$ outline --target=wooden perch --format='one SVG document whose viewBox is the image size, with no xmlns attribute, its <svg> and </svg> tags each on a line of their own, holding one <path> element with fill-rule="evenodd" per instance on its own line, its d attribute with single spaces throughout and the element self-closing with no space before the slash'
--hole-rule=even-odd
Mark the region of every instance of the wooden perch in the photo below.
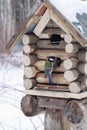
<svg viewBox="0 0 87 130">
<path fill-rule="evenodd" d="M 21 101 L 21 109 L 26 116 L 34 116 L 40 113 L 41 113 L 42 110 L 38 107 L 38 100 L 36 96 L 31 96 L 27 95 L 23 97 Z"/>
<path fill-rule="evenodd" d="M 54 85 L 42 84 L 38 84 L 34 87 L 37 89 L 42 90 L 51 90 L 55 91 L 53 90 L 58 91 L 64 91 L 62 92 L 66 91 L 69 91 L 68 85 Z"/>
<path fill-rule="evenodd" d="M 46 60 L 39 60 L 35 62 L 34 65 L 39 71 L 44 71 L 45 61 Z M 63 64 L 63 62 L 60 66 L 54 69 L 54 72 L 64 72 L 65 70 Z"/>
<path fill-rule="evenodd" d="M 71 34 L 62 34 L 61 36 L 63 37 L 66 43 L 76 42 L 76 41 L 72 36 Z"/>
<path fill-rule="evenodd" d="M 33 34 L 24 34 L 22 40 L 22 41 L 24 45 L 29 44 L 36 43 L 38 41 L 38 37 Z"/>
<path fill-rule="evenodd" d="M 65 69 L 68 70 L 69 69 L 76 68 L 77 67 L 78 59 L 74 58 L 71 58 L 64 60 L 63 64 Z"/>
<path fill-rule="evenodd" d="M 77 70 L 73 69 L 74 70 L 69 70 L 65 71 L 64 76 L 65 79 L 69 82 L 76 80 L 79 76 L 79 72 Z"/>
<path fill-rule="evenodd" d="M 59 57 L 63 60 L 64 60 L 72 56 L 72 55 L 73 54 L 69 54 L 69 57 L 68 54 L 63 50 L 47 50 L 40 49 L 36 50 L 35 54 L 37 54 L 37 57 L 40 59 L 47 59 L 48 56 L 52 56 Z M 74 56 L 75 56 L 77 55 L 73 55 Z"/>
<path fill-rule="evenodd" d="M 68 81 L 64 78 L 63 74 L 61 74 L 53 73 L 52 75 L 54 83 L 57 84 L 68 84 Z M 44 73 L 39 73 L 36 75 L 36 79 L 38 83 L 45 83 L 43 84 L 48 83 L 48 78 L 46 78 L 44 77 Z"/>
<path fill-rule="evenodd" d="M 30 78 L 32 78 L 36 76 L 36 73 L 39 71 L 34 67 L 25 67 L 24 69 L 24 73 L 25 77 Z"/>
<path fill-rule="evenodd" d="M 78 56 L 79 60 L 84 62 L 87 61 L 87 51 L 85 50 L 81 50 L 78 52 Z"/>
<path fill-rule="evenodd" d="M 56 45 L 52 45 L 50 40 L 40 40 L 37 42 L 37 46 L 40 50 L 40 48 L 47 49 L 65 49 L 66 44 L 63 40 L 58 43 L 60 44 Z"/>
<path fill-rule="evenodd" d="M 77 93 L 79 93 L 82 89 L 83 91 L 83 87 L 82 87 L 80 82 L 78 81 L 74 81 L 76 82 L 72 82 L 69 84 L 69 88 L 70 92 Z"/>
<path fill-rule="evenodd" d="M 24 85 L 25 89 L 29 89 L 33 88 L 36 84 L 36 82 L 35 78 L 29 79 L 30 78 L 25 78 L 24 81 Z"/>
<path fill-rule="evenodd" d="M 33 45 L 24 45 L 23 47 L 23 51 L 27 54 L 34 52 L 37 48 L 36 44 L 31 44 Z"/>
<path fill-rule="evenodd" d="M 35 55 L 23 55 L 23 62 L 25 66 L 33 65 L 37 60 L 37 56 Z"/>
<path fill-rule="evenodd" d="M 70 43 L 66 45 L 65 49 L 66 53 L 77 53 L 80 47 L 79 43 Z"/>
<path fill-rule="evenodd" d="M 78 65 L 78 69 L 80 73 L 85 74 L 87 74 L 87 63 L 79 63 Z"/>
</svg>

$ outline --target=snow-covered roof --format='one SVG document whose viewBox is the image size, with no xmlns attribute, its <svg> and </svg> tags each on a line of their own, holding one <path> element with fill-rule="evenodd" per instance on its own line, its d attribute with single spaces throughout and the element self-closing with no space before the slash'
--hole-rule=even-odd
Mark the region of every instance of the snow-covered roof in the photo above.
<svg viewBox="0 0 87 130">
<path fill-rule="evenodd" d="M 62 0 L 60 1 L 56 0 L 50 1 L 52 0 L 39 0 L 35 5 L 30 12 L 29 16 L 20 28 L 18 32 L 17 32 L 6 46 L 7 49 L 11 49 L 18 41 L 19 40 L 20 40 L 23 35 L 23 34 L 28 32 L 28 33 L 33 31 L 34 27 L 35 27 L 39 20 L 43 15 L 47 8 L 50 8 L 58 18 L 57 20 L 60 19 L 64 21 L 62 21 L 63 23 L 65 28 L 69 30 L 67 31 L 72 34 L 73 37 L 78 38 L 76 39 L 82 46 L 87 45 L 87 40 L 81 32 L 80 34 L 80 31 L 75 28 L 72 24 L 73 20 L 75 22 L 79 21 L 76 19 L 76 15 L 77 11 L 82 13 L 83 12 L 87 10 L 85 5 L 85 7 L 84 10 L 82 12 L 80 11 L 82 7 L 80 7 L 81 6 L 83 5 L 83 8 L 85 4 L 82 1 L 78 0 L 75 2 L 75 0 L 72 0 L 72 5 L 71 3 L 70 5 L 71 2 L 68 0 Z M 47 6 L 40 7 L 43 5 L 43 3 Z M 78 8 L 78 3 L 79 5 L 79 6 Z M 72 10 L 73 7 L 73 12 Z M 76 5 L 77 3 L 77 7 Z M 33 17 L 33 21 L 32 19 Z M 74 5 L 75 4 L 75 7 Z M 41 11 L 40 9 L 41 8 Z"/>
</svg>

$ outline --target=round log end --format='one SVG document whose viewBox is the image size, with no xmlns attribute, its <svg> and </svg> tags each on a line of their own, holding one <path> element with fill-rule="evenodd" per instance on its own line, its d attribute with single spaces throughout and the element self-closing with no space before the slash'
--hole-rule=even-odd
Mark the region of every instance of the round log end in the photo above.
<svg viewBox="0 0 87 130">
<path fill-rule="evenodd" d="M 73 100 L 71 101 L 70 101 L 66 104 L 64 109 L 64 113 L 67 119 L 74 124 L 79 124 L 83 118 L 84 114 L 83 116 L 83 109 L 79 106 L 82 105 L 77 102 L 78 101 Z"/>
<path fill-rule="evenodd" d="M 38 101 L 37 98 L 38 97 L 32 96 L 27 95 L 23 97 L 21 101 L 21 110 L 23 111 L 24 115 L 29 116 L 33 116 L 37 114 Z"/>
<path fill-rule="evenodd" d="M 72 68 L 72 61 L 69 59 L 68 59 L 64 61 L 63 64 L 65 69 L 67 70 Z"/>
<path fill-rule="evenodd" d="M 67 70 L 66 72 L 65 70 L 64 77 L 65 79 L 70 82 L 76 80 L 78 78 L 79 74 L 80 73 L 76 70 Z"/>
<path fill-rule="evenodd" d="M 29 43 L 29 39 L 28 35 L 24 35 L 22 39 L 23 44 L 25 45 Z"/>
<path fill-rule="evenodd" d="M 79 93 L 81 91 L 81 87 L 80 82 L 72 82 L 69 84 L 69 88 L 70 92 L 75 93 Z"/>
</svg>

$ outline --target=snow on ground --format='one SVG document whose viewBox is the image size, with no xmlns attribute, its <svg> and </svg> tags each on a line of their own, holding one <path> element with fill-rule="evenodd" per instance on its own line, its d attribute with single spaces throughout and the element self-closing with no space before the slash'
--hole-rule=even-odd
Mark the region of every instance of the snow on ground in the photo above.
<svg viewBox="0 0 87 130">
<path fill-rule="evenodd" d="M 7 55 L 7 54 L 0 55 L 0 130 L 42 130 L 45 128 L 43 127 L 44 121 L 44 114 L 39 115 L 31 118 L 30 117 L 26 117 L 22 112 L 20 106 L 21 100 L 24 95 L 25 95 L 24 91 L 23 80 L 23 65 L 22 52 L 15 52 L 17 53 L 12 53 Z"/>
</svg>

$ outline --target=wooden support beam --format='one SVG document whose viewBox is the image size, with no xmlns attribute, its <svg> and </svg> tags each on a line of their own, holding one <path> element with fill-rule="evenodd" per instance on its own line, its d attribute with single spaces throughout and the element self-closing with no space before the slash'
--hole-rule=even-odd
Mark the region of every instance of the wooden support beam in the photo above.
<svg viewBox="0 0 87 130">
<path fill-rule="evenodd" d="M 59 99 L 51 98 L 47 97 L 49 98 L 45 97 L 39 97 L 38 99 L 38 103 L 39 107 L 45 108 L 54 109 L 64 110 L 64 107 L 67 101 L 66 99 Z"/>
<path fill-rule="evenodd" d="M 68 43 L 65 48 L 66 53 L 77 53 L 79 51 L 80 47 L 81 46 L 77 43 Z"/>
<path fill-rule="evenodd" d="M 23 111 L 24 115 L 29 116 L 34 116 L 41 113 L 42 111 L 41 107 L 40 109 L 38 105 L 38 100 L 36 96 L 31 96 L 27 95 L 23 97 L 21 101 L 21 110 Z"/>
<path fill-rule="evenodd" d="M 46 26 L 50 19 L 49 10 L 50 9 L 47 9 L 38 23 L 35 28 L 33 32 L 38 36 L 40 35 L 43 30 Z"/>
<path fill-rule="evenodd" d="M 25 55 L 24 53 L 23 58 L 23 62 L 25 66 L 33 65 L 37 60 L 37 56 L 35 55 Z"/>
<path fill-rule="evenodd" d="M 40 59 L 47 59 L 48 56 L 52 56 L 59 57 L 63 60 L 64 60 L 72 56 L 77 56 L 74 54 L 69 54 L 69 55 L 64 51 L 66 50 L 60 50 L 56 49 L 58 50 L 54 50 L 50 49 L 52 50 L 39 49 L 37 50 L 36 50 L 35 54 L 37 54 L 37 57 Z"/>
<path fill-rule="evenodd" d="M 77 68 L 78 60 L 79 59 L 74 58 L 70 58 L 65 60 L 64 59 L 63 65 L 66 70 L 74 68 Z"/>
<path fill-rule="evenodd" d="M 54 83 L 57 84 L 68 84 L 68 81 L 65 79 L 63 74 L 53 73 L 52 75 Z M 46 78 L 44 77 L 44 73 L 39 73 L 36 75 L 36 79 L 38 83 L 45 83 L 43 84 L 48 83 L 48 78 Z"/>
<path fill-rule="evenodd" d="M 40 40 L 37 42 L 37 46 L 40 50 L 41 48 L 44 49 L 65 49 L 66 44 L 63 40 L 59 41 L 59 44 L 52 45 L 50 40 Z"/>
<path fill-rule="evenodd" d="M 79 72 L 75 69 L 71 69 L 73 70 L 69 70 L 65 71 L 64 76 L 65 79 L 69 82 L 76 80 L 79 76 Z"/>
<path fill-rule="evenodd" d="M 36 35 L 32 34 L 24 34 L 22 38 L 22 41 L 24 45 L 36 43 L 38 41 L 38 37 Z"/>
<path fill-rule="evenodd" d="M 45 63 L 47 61 L 43 60 L 39 60 L 35 62 L 34 65 L 39 71 L 44 71 Z M 55 68 L 53 71 L 56 72 L 64 72 L 65 70 L 65 69 L 63 65 L 63 64 L 62 62 L 60 66 Z"/>
<path fill-rule="evenodd" d="M 49 97 L 56 98 L 60 98 L 71 99 L 69 98 L 76 99 L 82 99 L 87 98 L 87 90 L 86 92 L 82 92 L 77 94 L 77 93 L 63 92 L 52 91 L 42 90 L 35 90 L 31 89 L 33 90 L 25 90 L 26 94 L 31 95 L 35 95 L 43 97 Z"/>
<path fill-rule="evenodd" d="M 32 44 L 34 45 L 24 45 L 23 48 L 24 53 L 28 54 L 34 52 L 37 48 L 36 44 Z"/>
</svg>

